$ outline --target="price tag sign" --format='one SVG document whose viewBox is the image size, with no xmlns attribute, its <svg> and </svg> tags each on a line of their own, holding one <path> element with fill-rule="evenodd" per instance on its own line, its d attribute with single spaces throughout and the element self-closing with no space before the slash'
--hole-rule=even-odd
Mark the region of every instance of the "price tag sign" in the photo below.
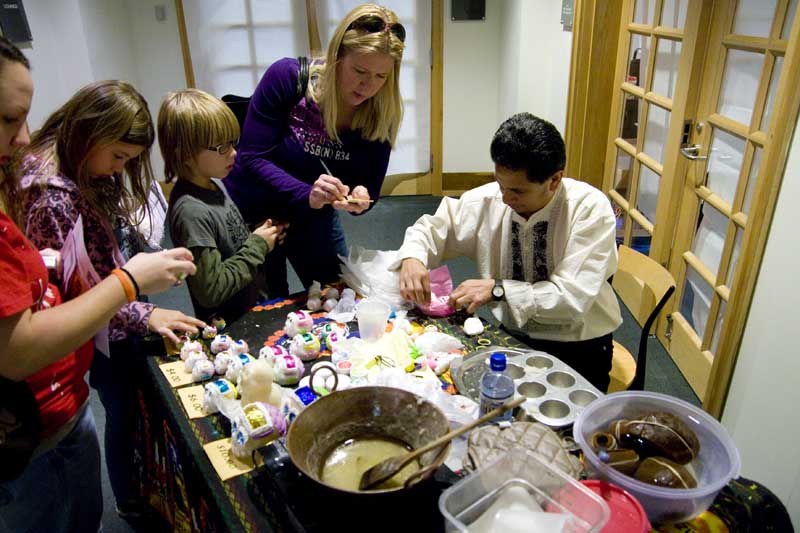
<svg viewBox="0 0 800 533">
<path fill-rule="evenodd" d="M 185 363 L 182 361 L 176 361 L 174 362 L 161 364 L 159 367 L 166 378 L 170 385 L 174 388 L 193 383 L 191 372 L 187 372 L 185 369 Z"/>
<path fill-rule="evenodd" d="M 222 480 L 224 481 L 253 470 L 254 466 L 251 459 L 241 460 L 234 456 L 231 449 L 229 438 L 219 440 L 209 443 L 203 446 L 214 468 Z"/>
<path fill-rule="evenodd" d="M 203 408 L 204 387 L 201 385 L 196 386 L 182 388 L 177 391 L 183 405 L 190 419 L 206 417 L 207 415 Z"/>
</svg>

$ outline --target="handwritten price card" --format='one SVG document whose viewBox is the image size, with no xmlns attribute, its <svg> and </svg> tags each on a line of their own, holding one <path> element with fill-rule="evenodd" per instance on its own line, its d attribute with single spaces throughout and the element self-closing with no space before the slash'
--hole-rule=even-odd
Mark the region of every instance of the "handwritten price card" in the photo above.
<svg viewBox="0 0 800 533">
<path fill-rule="evenodd" d="M 202 404 L 203 404 L 204 388 L 201 384 L 197 386 L 179 388 L 177 392 L 190 419 L 200 418 L 208 415 L 204 410 Z"/>
<path fill-rule="evenodd" d="M 170 385 L 174 388 L 193 383 L 191 372 L 186 372 L 185 367 L 185 363 L 182 361 L 174 361 L 176 362 L 166 363 L 159 366 L 162 372 L 165 376 Z"/>
<path fill-rule="evenodd" d="M 209 443 L 203 446 L 213 466 L 220 477 L 223 481 L 248 472 L 255 469 L 251 459 L 241 460 L 234 456 L 231 450 L 230 442 L 229 438 L 219 440 Z"/>
</svg>

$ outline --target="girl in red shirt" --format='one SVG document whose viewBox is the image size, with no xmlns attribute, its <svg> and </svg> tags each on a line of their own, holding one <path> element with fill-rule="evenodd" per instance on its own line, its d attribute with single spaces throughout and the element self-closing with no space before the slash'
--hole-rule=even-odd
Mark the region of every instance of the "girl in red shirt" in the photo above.
<svg viewBox="0 0 800 533">
<path fill-rule="evenodd" d="M 5 171 L 19 148 L 29 142 L 26 120 L 32 98 L 33 88 L 27 58 L 12 44 L 0 36 L 0 278 L 3 284 L 0 300 L 0 386 L 16 391 L 10 401 L 2 394 L 0 429 L 6 442 L 21 425 L 13 417 L 15 407 L 29 399 L 35 401 L 36 448 L 29 454 L 21 454 L 3 444 L 0 449 L 0 531 L 98 531 L 102 511 L 99 446 L 91 410 L 87 408 L 88 387 L 83 379 L 92 357 L 91 338 L 106 325 L 119 308 L 136 298 L 138 293 L 149 294 L 169 289 L 183 276 L 195 272 L 190 251 L 177 249 L 152 254 L 139 254 L 83 295 L 61 305 L 58 288 L 49 284 L 47 269 L 40 253 L 22 234 L 6 212 L 15 212 L 15 184 Z"/>
</svg>

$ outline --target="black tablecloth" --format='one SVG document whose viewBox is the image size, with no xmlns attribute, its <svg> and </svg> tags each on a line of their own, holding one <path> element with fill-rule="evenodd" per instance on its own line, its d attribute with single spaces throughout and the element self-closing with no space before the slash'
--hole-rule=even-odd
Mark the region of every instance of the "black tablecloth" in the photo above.
<svg viewBox="0 0 800 533">
<path fill-rule="evenodd" d="M 443 519 L 438 510 L 438 496 L 458 478 L 444 466 L 433 476 L 412 489 L 401 493 L 356 496 L 344 494 L 321 486 L 298 471 L 288 458 L 280 441 L 262 450 L 263 464 L 252 472 L 221 482 L 202 447 L 206 443 L 230 436 L 230 425 L 225 417 L 218 414 L 196 419 L 188 418 L 175 389 L 171 387 L 158 366 L 177 359 L 161 354 L 148 358 L 146 376 L 141 388 L 141 413 L 139 424 L 142 437 L 143 489 L 152 504 L 177 530 L 224 531 L 295 531 L 364 530 L 377 531 L 417 529 L 427 531 L 443 530 Z M 262 345 L 283 341 L 283 327 L 287 313 L 305 308 L 305 294 L 258 306 L 225 329 L 234 339 L 245 338 L 256 357 Z M 410 316 L 423 325 L 435 324 L 438 329 L 460 338 L 468 351 L 485 345 L 522 346 L 517 340 L 492 325 L 479 337 L 466 337 L 461 328 L 465 316 L 456 315 L 445 319 Z M 352 321 L 351 331 L 358 327 Z"/>
</svg>

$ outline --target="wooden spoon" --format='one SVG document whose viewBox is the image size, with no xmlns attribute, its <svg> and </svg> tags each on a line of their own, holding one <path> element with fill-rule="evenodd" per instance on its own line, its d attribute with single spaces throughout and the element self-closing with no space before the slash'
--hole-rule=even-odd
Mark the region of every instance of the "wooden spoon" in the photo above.
<svg viewBox="0 0 800 533">
<path fill-rule="evenodd" d="M 400 455 L 388 458 L 367 470 L 362 475 L 359 486 L 359 490 L 364 491 L 395 475 L 406 465 L 423 454 L 444 444 L 479 425 L 487 422 L 506 411 L 520 405 L 526 401 L 527 397 L 520 397 L 491 411 L 474 421 L 469 423 L 434 440 L 423 446 L 404 455 Z"/>
</svg>

